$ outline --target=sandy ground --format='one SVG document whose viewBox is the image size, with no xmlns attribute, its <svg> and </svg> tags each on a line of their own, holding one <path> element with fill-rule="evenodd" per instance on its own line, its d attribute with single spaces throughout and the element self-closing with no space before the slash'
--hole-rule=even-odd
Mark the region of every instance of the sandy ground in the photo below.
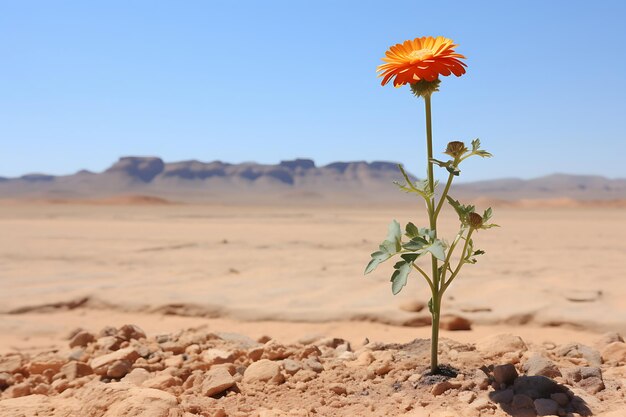
<svg viewBox="0 0 626 417">
<path fill-rule="evenodd" d="M 391 261 L 366 277 L 362 273 L 371 253 L 384 238 L 389 220 L 425 222 L 409 208 L 374 208 L 230 207 L 179 205 L 155 206 L 30 205 L 0 204 L 0 313 L 35 311 L 48 304 L 80 302 L 87 306 L 125 311 L 160 312 L 218 318 L 312 322 L 366 320 L 401 325 L 428 314 L 403 312 L 398 305 L 411 300 L 428 301 L 427 285 L 414 274 L 401 294 L 393 297 L 388 280 L 392 269 Z M 478 324 L 525 324 L 539 326 L 562 326 L 598 332 L 611 330 L 626 333 L 626 264 L 623 257 L 626 252 L 626 212 L 619 209 L 505 209 L 496 210 L 495 221 L 503 227 L 478 233 L 474 244 L 488 253 L 475 265 L 467 265 L 448 292 L 443 310 L 461 315 Z M 445 235 L 453 237 L 455 216 L 447 211 L 441 221 Z M 15 320 L 25 320 L 27 316 L 10 316 Z"/>
<path fill-rule="evenodd" d="M 132 323 L 146 331 L 149 347 L 164 336 L 175 339 L 185 332 L 229 332 L 292 346 L 295 357 L 306 350 L 306 341 L 341 337 L 352 345 L 351 360 L 371 351 L 375 358 L 391 354 L 423 366 L 428 353 L 424 343 L 387 347 L 379 344 L 401 344 L 430 338 L 427 311 L 409 312 L 399 306 L 428 300 L 426 284 L 414 275 L 400 296 L 392 296 L 389 281 L 391 262 L 364 278 L 362 270 L 382 238 L 391 219 L 423 225 L 425 221 L 411 208 L 343 207 L 253 207 L 249 206 L 45 204 L 2 203 L 0 207 L 0 361 L 20 355 L 27 377 L 38 357 L 53 354 L 68 361 L 68 335 L 80 327 L 96 335 L 101 328 Z M 474 378 L 473 368 L 511 361 L 510 354 L 486 360 L 478 347 L 495 334 L 513 334 L 522 338 L 529 347 L 517 351 L 514 362 L 521 374 L 534 354 L 550 358 L 567 375 L 588 364 L 584 359 L 563 354 L 571 342 L 604 349 L 597 344 L 607 330 L 626 333 L 626 264 L 622 255 L 626 252 L 626 211 L 614 208 L 507 208 L 497 210 L 494 220 L 503 227 L 479 233 L 474 242 L 488 253 L 475 265 L 467 265 L 444 299 L 444 312 L 465 317 L 472 323 L 471 331 L 442 331 L 444 342 L 442 355 Z M 241 415 L 278 416 L 285 415 L 401 415 L 430 416 L 469 415 L 516 415 L 518 403 L 496 403 L 491 397 L 516 392 L 513 388 L 458 388 L 434 399 L 430 386 L 417 388 L 418 374 L 402 371 L 403 361 L 370 381 L 371 370 L 355 378 L 340 351 L 326 351 L 319 360 L 327 369 L 305 386 L 286 375 L 288 365 L 280 361 L 279 369 L 288 381 L 279 387 L 247 392 L 244 370 L 257 360 L 245 355 L 228 369 L 238 384 L 215 402 L 194 408 L 198 387 L 187 381 L 195 362 L 171 357 L 172 352 L 158 348 L 153 359 L 179 365 L 159 370 L 147 365 L 152 379 L 174 381 L 171 386 L 158 388 L 173 405 L 163 410 L 184 415 Z M 108 392 L 95 375 L 82 378 L 69 390 L 55 382 L 50 385 L 32 372 L 24 384 L 48 394 L 8 399 L 18 391 L 12 387 L 3 394 L 0 408 L 16 415 L 38 415 L 57 409 L 57 416 L 76 415 L 76 407 L 92 395 L 107 397 L 109 409 L 126 408 L 124 401 L 144 401 L 145 390 L 115 381 Z M 555 380 L 571 393 L 568 405 L 560 408 L 573 410 L 579 394 L 599 412 L 619 413 L 626 408 L 622 387 L 626 382 L 626 367 L 616 357 L 626 350 L 620 341 L 601 369 L 606 387 L 597 397 L 589 393 L 589 387 L 564 376 Z M 294 414 L 286 413 L 293 405 L 292 390 L 298 386 L 317 404 Z M 448 212 L 442 216 L 443 234 L 452 237 L 456 216 Z M 328 398 L 328 386 L 337 382 L 349 388 L 339 399 Z M 85 348 L 91 358 L 111 352 L 98 341 Z M 471 358 L 448 355 L 457 350 L 475 352 Z M 460 408 L 455 396 L 470 398 L 470 406 Z M 198 348 L 201 352 L 214 347 L 209 340 Z M 372 395 L 366 402 L 358 398 L 366 391 Z M 262 402 L 271 410 L 259 414 Z M 204 371 L 196 377 L 211 379 Z"/>
</svg>

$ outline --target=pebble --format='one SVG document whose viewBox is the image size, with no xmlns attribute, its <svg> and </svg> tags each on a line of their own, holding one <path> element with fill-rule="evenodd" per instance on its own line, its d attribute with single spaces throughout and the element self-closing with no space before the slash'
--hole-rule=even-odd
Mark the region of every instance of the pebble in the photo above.
<svg viewBox="0 0 626 417">
<path fill-rule="evenodd" d="M 12 374 L 18 371 L 22 366 L 22 357 L 19 355 L 7 355 L 0 358 L 0 373 L 4 372 Z"/>
<path fill-rule="evenodd" d="M 115 362 L 124 360 L 131 365 L 140 357 L 139 355 L 133 347 L 127 347 L 92 359 L 90 365 L 96 374 L 101 375 L 108 375 L 108 368 Z"/>
<path fill-rule="evenodd" d="M 601 356 L 604 362 L 612 364 L 622 364 L 626 363 L 626 343 L 618 341 L 607 344 L 602 351 Z"/>
<path fill-rule="evenodd" d="M 347 394 L 347 390 L 344 384 L 337 383 L 333 383 L 328 386 L 328 389 L 338 395 L 345 395 Z"/>
<path fill-rule="evenodd" d="M 116 336 L 121 339 L 126 341 L 135 340 L 145 339 L 146 335 L 144 331 L 136 325 L 130 324 L 123 325 L 117 332 Z"/>
<path fill-rule="evenodd" d="M 440 328 L 444 330 L 453 331 L 462 331 L 471 330 L 471 324 L 470 320 L 460 316 L 454 315 L 445 315 L 440 318 Z"/>
<path fill-rule="evenodd" d="M 35 358 L 27 365 L 27 369 L 30 374 L 43 374 L 46 370 L 50 370 L 57 374 L 66 361 L 63 358 L 52 355 L 42 355 Z"/>
<path fill-rule="evenodd" d="M 524 341 L 518 336 L 504 333 L 506 334 L 498 334 L 487 337 L 480 340 L 476 343 L 476 349 L 488 357 L 501 356 L 510 353 L 516 353 L 526 351 L 527 347 Z"/>
<path fill-rule="evenodd" d="M 454 381 L 446 380 L 435 384 L 431 390 L 431 392 L 434 396 L 438 396 L 442 394 L 451 389 L 461 388 L 461 383 L 456 381 Z"/>
<path fill-rule="evenodd" d="M 26 396 L 31 394 L 31 388 L 29 383 L 25 382 L 16 384 L 8 388 L 5 393 L 10 398 L 16 398 Z"/>
<path fill-rule="evenodd" d="M 588 346 L 583 345 L 578 343 L 570 343 L 560 347 L 556 350 L 556 354 L 561 357 L 578 358 L 584 359 L 590 366 L 601 366 L 602 360 L 600 353 L 596 350 Z"/>
<path fill-rule="evenodd" d="M 541 398 L 534 400 L 534 405 L 536 412 L 538 416 L 558 416 L 558 410 L 559 406 L 557 402 L 551 399 Z"/>
<path fill-rule="evenodd" d="M 225 368 L 217 368 L 209 371 L 202 382 L 201 389 L 202 394 L 206 396 L 213 396 L 221 393 L 235 385 L 236 382 L 230 373 Z"/>
<path fill-rule="evenodd" d="M 92 333 L 83 330 L 75 334 L 71 339 L 69 343 L 69 348 L 78 347 L 84 347 L 96 340 L 94 335 Z"/>
<path fill-rule="evenodd" d="M 531 376 L 536 375 L 540 375 L 552 378 L 557 377 L 562 375 L 559 369 L 552 361 L 545 357 L 540 354 L 534 354 L 523 364 L 522 369 L 526 374 Z"/>
<path fill-rule="evenodd" d="M 319 373 L 323 371 L 324 369 L 323 365 L 316 359 L 312 358 L 308 358 L 304 363 L 305 366 L 309 369 L 315 372 Z"/>
<path fill-rule="evenodd" d="M 507 386 L 512 384 L 518 376 L 517 370 L 514 365 L 510 364 L 501 365 L 495 366 L 493 370 L 493 374 L 495 381 L 499 386 L 503 384 L 503 385 Z"/>
<path fill-rule="evenodd" d="M 280 371 L 280 365 L 276 362 L 266 359 L 262 359 L 249 365 L 246 369 L 243 376 L 243 382 L 248 384 L 258 382 L 267 382 L 276 384 L 280 384 L 284 382 L 284 378 Z"/>
<path fill-rule="evenodd" d="M 109 365 L 106 372 L 106 376 L 110 378 L 117 379 L 121 378 L 126 375 L 132 369 L 132 364 L 129 360 L 123 359 L 115 361 Z"/>
<path fill-rule="evenodd" d="M 292 375 L 296 374 L 298 371 L 302 369 L 302 365 L 301 363 L 291 359 L 286 359 L 282 361 L 282 364 L 283 368 L 287 374 Z"/>
<path fill-rule="evenodd" d="M 515 394 L 512 388 L 511 388 L 503 390 L 495 391 L 492 393 L 490 395 L 491 400 L 497 403 L 502 404 L 510 404 L 513 400 Z"/>
<path fill-rule="evenodd" d="M 61 367 L 59 372 L 69 381 L 73 381 L 73 380 L 84 376 L 93 374 L 93 370 L 88 364 L 80 362 L 74 361 L 70 361 Z"/>
</svg>

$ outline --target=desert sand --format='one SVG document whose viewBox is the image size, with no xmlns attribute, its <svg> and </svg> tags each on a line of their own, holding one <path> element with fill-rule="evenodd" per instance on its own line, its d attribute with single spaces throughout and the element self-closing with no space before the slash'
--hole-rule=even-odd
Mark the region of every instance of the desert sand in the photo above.
<svg viewBox="0 0 626 417">
<path fill-rule="evenodd" d="M 56 204 L 9 202 L 0 203 L 0 356 L 15 375 L 0 381 L 0 415 L 152 415 L 157 416 L 230 415 L 404 415 L 425 416 L 536 415 L 536 404 L 525 408 L 510 398 L 524 394 L 510 381 L 498 381 L 494 365 L 515 365 L 522 385 L 527 384 L 538 355 L 550 361 L 546 377 L 556 385 L 532 400 L 545 400 L 547 408 L 558 401 L 549 397 L 558 391 L 561 415 L 626 415 L 626 346 L 615 333 L 626 334 L 626 242 L 626 212 L 618 207 L 501 207 L 493 219 L 503 227 L 478 233 L 475 244 L 488 253 L 475 265 L 468 265 L 446 295 L 443 308 L 449 329 L 465 329 L 471 322 L 471 330 L 443 330 L 442 359 L 460 371 L 443 393 L 432 394 L 440 380 L 425 385 L 420 382 L 427 367 L 428 312 L 421 308 L 428 300 L 426 285 L 415 275 L 400 295 L 392 296 L 389 282 L 391 263 L 364 278 L 363 269 L 392 219 L 424 225 L 419 208 L 346 205 L 333 207 L 288 205 L 282 206 L 162 204 L 121 204 Z M 126 373 L 109 375 L 108 365 L 97 367 L 99 358 L 129 348 L 146 355 L 115 359 L 130 362 Z M 223 390 L 208 395 L 202 388 L 224 368 L 234 381 Z M 274 374 L 267 381 L 246 378 L 246 370 L 264 358 Z M 67 376 L 68 362 L 83 362 L 91 371 L 83 377 Z M 452 238 L 456 218 L 448 211 L 441 220 L 443 234 Z M 80 327 L 94 339 L 70 347 L 70 338 Z M 105 405 L 81 409 L 89 396 L 102 396 Z M 122 329 L 124 324 L 134 324 L 143 332 L 130 338 Z M 501 353 L 488 343 L 494 339 L 511 345 Z M 226 358 L 211 360 L 210 349 L 226 351 Z M 140 408 L 145 402 L 162 404 L 150 412 Z M 581 377 L 579 367 L 594 369 Z M 168 341 L 182 345 L 172 351 Z M 105 344 L 115 337 L 119 346 Z M 0 375 L 10 369 L 0 364 Z"/>
</svg>

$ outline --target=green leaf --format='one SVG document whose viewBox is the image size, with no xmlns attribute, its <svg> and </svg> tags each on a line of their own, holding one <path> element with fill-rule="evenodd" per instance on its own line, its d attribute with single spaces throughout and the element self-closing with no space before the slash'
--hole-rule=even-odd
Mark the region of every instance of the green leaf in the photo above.
<svg viewBox="0 0 626 417">
<path fill-rule="evenodd" d="M 480 147 L 481 143 L 479 139 L 476 139 L 472 141 L 472 150 L 469 156 L 474 155 L 480 156 L 480 157 L 484 158 L 488 158 L 493 156 L 492 154 L 484 150 L 480 149 Z"/>
<path fill-rule="evenodd" d="M 442 261 L 446 260 L 445 259 L 445 250 L 446 246 L 444 242 L 438 239 L 437 238 L 434 242 L 429 245 L 423 247 L 423 251 L 425 252 L 429 252 L 438 259 Z"/>
<path fill-rule="evenodd" d="M 428 302 L 428 307 L 429 311 L 431 314 L 434 313 L 433 308 L 433 301 L 431 297 Z"/>
<path fill-rule="evenodd" d="M 395 252 L 401 251 L 401 237 L 402 233 L 400 224 L 394 219 L 388 226 L 388 232 L 387 237 L 385 242 L 392 242 L 395 247 Z"/>
<path fill-rule="evenodd" d="M 428 200 L 433 197 L 433 192 L 431 191 L 429 183 L 427 179 L 416 181 L 418 182 L 413 183 L 410 179 L 408 175 L 401 164 L 397 164 L 406 182 L 404 185 L 394 180 L 394 184 L 398 186 L 402 190 L 408 193 L 414 193 L 419 195 L 426 200 Z M 435 189 L 439 182 L 435 181 L 434 185 Z"/>
<path fill-rule="evenodd" d="M 402 254 L 401 257 L 403 259 L 408 263 L 411 263 L 415 261 L 420 255 L 420 254 L 415 253 L 412 253 L 408 254 Z"/>
<path fill-rule="evenodd" d="M 480 139 L 476 138 L 478 139 L 475 139 L 471 142 L 472 146 L 472 151 L 473 153 L 479 150 L 481 142 L 480 143 Z"/>
<path fill-rule="evenodd" d="M 402 245 L 404 249 L 411 251 L 416 251 L 420 250 L 429 244 L 427 240 L 419 236 L 414 238 L 409 242 Z"/>
<path fill-rule="evenodd" d="M 449 203 L 454 209 L 457 213 L 461 222 L 464 226 L 468 226 L 468 222 L 467 218 L 469 214 L 475 211 L 475 206 L 471 205 L 465 205 L 461 204 L 458 200 L 454 200 L 453 198 L 448 195 L 446 197 Z"/>
<path fill-rule="evenodd" d="M 378 265 L 383 262 L 389 259 L 392 255 L 386 252 L 382 251 L 377 251 L 371 254 L 371 258 L 372 258 L 366 267 L 364 274 L 368 274 L 377 268 Z"/>
<path fill-rule="evenodd" d="M 392 294 L 397 295 L 407 283 L 407 278 L 411 270 L 411 263 L 407 263 L 406 261 L 400 261 L 394 265 L 395 270 L 391 277 L 392 287 Z"/>
<path fill-rule="evenodd" d="M 406 225 L 405 230 L 405 235 L 410 239 L 421 236 L 420 235 L 419 230 L 412 222 L 410 222 Z"/>
</svg>

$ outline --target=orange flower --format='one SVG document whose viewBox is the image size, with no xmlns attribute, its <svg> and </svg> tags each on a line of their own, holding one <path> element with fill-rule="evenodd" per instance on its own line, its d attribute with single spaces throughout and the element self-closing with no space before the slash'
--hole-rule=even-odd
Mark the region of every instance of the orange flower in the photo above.
<svg viewBox="0 0 626 417">
<path fill-rule="evenodd" d="M 395 87 L 417 82 L 421 80 L 434 81 L 441 75 L 446 76 L 452 74 L 459 76 L 465 73 L 466 64 L 459 60 L 466 58 L 454 51 L 455 45 L 451 39 L 440 37 L 434 38 L 429 36 L 405 41 L 404 43 L 391 46 L 382 60 L 386 62 L 377 68 L 378 76 L 383 78 L 381 85 L 387 84 L 393 77 L 393 83 Z"/>
</svg>

